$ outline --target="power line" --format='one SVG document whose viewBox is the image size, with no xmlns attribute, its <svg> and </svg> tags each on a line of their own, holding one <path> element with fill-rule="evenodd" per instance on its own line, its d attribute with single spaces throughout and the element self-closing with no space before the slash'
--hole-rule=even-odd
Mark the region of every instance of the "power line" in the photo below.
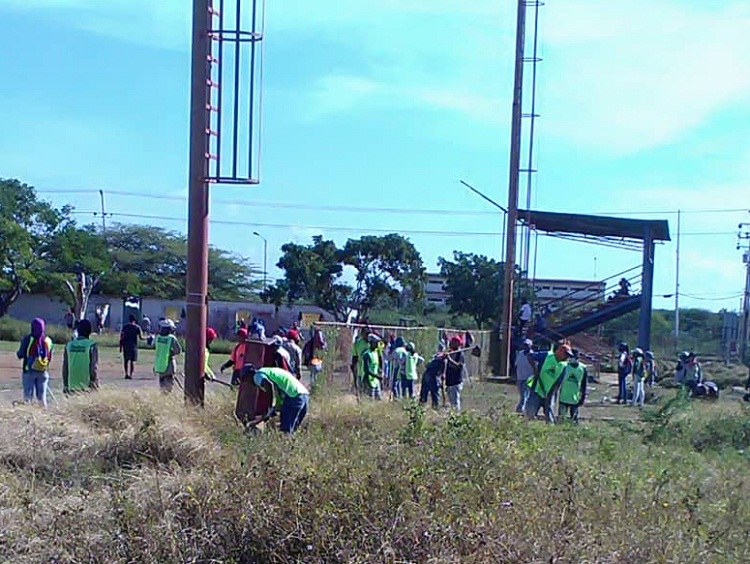
<svg viewBox="0 0 750 564">
<path fill-rule="evenodd" d="M 360 206 L 330 205 L 264 201 L 231 200 L 215 199 L 214 204 L 254 207 L 289 209 L 298 209 L 302 208 L 306 210 L 357 213 L 379 213 L 417 215 L 486 216 L 498 216 L 500 212 L 492 211 L 452 210 L 440 209 L 368 207 Z M 146 194 L 132 191 L 110 190 L 105 190 L 106 194 L 135 198 L 187 202 L 186 196 L 159 194 Z M 610 212 L 604 211 L 592 212 L 598 215 L 611 216 L 668 215 L 676 215 L 678 210 L 635 210 Z M 715 214 L 749 212 L 749 208 L 719 208 L 717 209 L 695 209 L 681 210 L 685 214 Z M 80 190 L 38 190 L 38 194 L 99 194 L 98 190 L 78 189 Z"/>
<path fill-rule="evenodd" d="M 393 233 L 398 233 L 418 235 L 443 236 L 486 236 L 497 237 L 501 234 L 497 232 L 442 231 L 423 230 L 385 229 L 379 228 L 367 229 L 359 227 L 317 226 L 293 224 L 284 224 L 264 223 L 248 221 L 216 220 L 211 219 L 212 224 L 246 227 L 250 226 L 287 229 L 311 229 L 324 231 L 345 232 L 367 232 L 388 234 Z M 121 217 L 135 219 L 143 219 L 165 221 L 172 221 L 187 222 L 186 218 L 154 215 L 108 212 L 108 217 Z M 77 215 L 94 215 L 98 212 L 88 211 L 73 211 Z"/>
<path fill-rule="evenodd" d="M 270 228 L 289 229 L 295 228 L 304 229 L 315 229 L 323 231 L 359 233 L 365 232 L 389 234 L 395 232 L 416 235 L 500 237 L 503 233 L 494 231 L 449 231 L 421 230 L 394 228 L 390 229 L 376 228 L 329 226 L 269 223 L 247 221 L 210 219 L 211 224 L 233 226 L 253 226 Z M 131 219 L 141 219 L 165 221 L 186 222 L 186 218 L 182 217 L 116 212 L 107 212 L 108 217 L 119 217 Z M 735 235 L 734 232 L 691 232 L 682 234 L 683 236 L 690 235 L 710 236 L 723 235 Z M 90 215 L 97 217 L 100 212 L 75 210 L 71 213 L 78 215 Z M 557 235 L 550 233 L 539 233 L 543 236 L 554 237 Z"/>
</svg>

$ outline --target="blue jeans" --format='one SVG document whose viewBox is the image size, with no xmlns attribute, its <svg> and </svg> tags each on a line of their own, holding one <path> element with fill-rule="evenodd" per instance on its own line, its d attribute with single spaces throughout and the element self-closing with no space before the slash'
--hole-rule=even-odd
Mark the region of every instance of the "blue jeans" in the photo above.
<svg viewBox="0 0 750 564">
<path fill-rule="evenodd" d="M 461 409 L 461 392 L 463 387 L 462 383 L 454 385 L 445 387 L 450 405 L 458 411 L 462 410 Z"/>
<path fill-rule="evenodd" d="M 414 381 L 406 378 L 401 379 L 401 392 L 404 397 L 414 398 Z"/>
<path fill-rule="evenodd" d="M 402 390 L 401 383 L 402 385 L 402 380 L 398 375 L 394 375 L 392 382 L 392 389 L 391 387 L 393 398 L 396 399 L 400 398 L 402 394 Z"/>
<path fill-rule="evenodd" d="M 525 415 L 527 419 L 535 419 L 540 409 L 543 408 L 546 422 L 553 424 L 555 423 L 555 416 L 553 410 L 553 395 L 549 393 L 545 399 L 535 392 L 530 389 L 525 407 Z"/>
<path fill-rule="evenodd" d="M 24 398 L 24 402 L 31 403 L 34 399 L 35 394 L 37 399 L 46 409 L 47 405 L 47 393 L 49 378 L 48 372 L 31 371 L 24 371 L 22 375 L 22 381 Z"/>
<path fill-rule="evenodd" d="M 307 413 L 309 401 L 309 394 L 301 394 L 294 398 L 287 396 L 284 399 L 281 409 L 281 415 L 280 428 L 283 433 L 292 433 L 301 425 Z"/>
<path fill-rule="evenodd" d="M 516 413 L 524 413 L 527 400 L 529 396 L 529 388 L 527 384 L 527 380 L 524 379 L 517 381 L 517 386 L 519 394 L 519 401 L 516 407 Z"/>
<path fill-rule="evenodd" d="M 618 375 L 618 397 L 617 399 L 619 403 L 626 403 L 627 399 L 627 375 L 622 376 Z"/>
</svg>

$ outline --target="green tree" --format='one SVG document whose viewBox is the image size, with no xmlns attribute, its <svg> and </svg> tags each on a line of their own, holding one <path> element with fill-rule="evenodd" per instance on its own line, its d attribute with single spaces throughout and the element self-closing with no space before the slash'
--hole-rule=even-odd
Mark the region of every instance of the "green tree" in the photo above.
<svg viewBox="0 0 750 564">
<path fill-rule="evenodd" d="M 479 329 L 484 328 L 491 320 L 496 319 L 501 310 L 504 266 L 499 262 L 482 255 L 453 251 L 453 262 L 441 257 L 439 263 L 441 274 L 446 278 L 445 289 L 449 295 L 448 304 L 451 312 L 455 314 L 463 314 L 471 316 Z"/>
<path fill-rule="evenodd" d="M 70 208 L 55 209 L 50 203 L 38 199 L 35 191 L 32 187 L 14 179 L 0 179 L 0 317 L 4 316 L 10 307 L 24 291 L 28 290 L 36 283 L 41 270 L 42 261 L 48 256 L 50 241 L 59 230 L 70 222 Z"/>
<path fill-rule="evenodd" d="M 56 295 L 73 308 L 77 317 L 81 318 L 85 315 L 90 295 L 97 291 L 100 279 L 113 268 L 113 264 L 103 239 L 93 226 L 78 227 L 74 222 L 69 222 L 51 237 L 47 255 L 42 269 L 33 288 L 34 292 Z"/>
<path fill-rule="evenodd" d="M 379 303 L 396 300 L 405 291 L 411 299 L 420 300 L 424 291 L 425 268 L 420 254 L 409 240 L 398 234 L 391 234 L 383 236 L 364 236 L 359 239 L 349 239 L 339 254 L 342 264 L 355 268 L 356 276 L 356 284 L 352 297 L 352 304 L 359 312 L 361 317 L 366 317 L 369 311 Z"/>
<path fill-rule="evenodd" d="M 308 301 L 332 313 L 336 319 L 340 321 L 346 318 L 352 288 L 341 281 L 343 267 L 339 260 L 340 252 L 333 241 L 325 240 L 320 236 L 313 236 L 311 245 L 302 245 L 294 243 L 287 243 L 281 247 L 282 256 L 276 265 L 285 272 L 285 283 L 281 288 L 277 282 L 275 292 L 280 288 L 284 289 L 288 303 Z"/>
<path fill-rule="evenodd" d="M 132 294 L 169 299 L 184 299 L 187 265 L 187 244 L 185 236 L 159 227 L 138 225 L 115 225 L 107 231 L 106 246 L 114 262 L 113 271 L 101 280 L 100 292 L 112 295 Z M 257 278 L 258 270 L 244 257 L 211 247 L 209 251 L 209 296 L 211 300 L 226 301 L 256 299 L 259 286 Z"/>
</svg>

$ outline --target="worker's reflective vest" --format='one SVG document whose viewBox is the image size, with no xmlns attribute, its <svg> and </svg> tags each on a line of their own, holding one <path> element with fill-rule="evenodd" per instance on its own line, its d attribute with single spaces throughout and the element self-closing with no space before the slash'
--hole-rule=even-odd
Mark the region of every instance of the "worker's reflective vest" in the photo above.
<svg viewBox="0 0 750 564">
<path fill-rule="evenodd" d="M 363 354 L 363 361 L 366 365 L 368 372 L 368 382 L 371 388 L 379 388 L 379 379 L 372 375 L 379 375 L 380 367 L 380 358 L 377 350 L 370 350 Z"/>
<path fill-rule="evenodd" d="M 579 363 L 576 367 L 568 363 L 566 372 L 561 385 L 559 402 L 570 405 L 578 405 L 581 399 L 583 380 L 585 376 L 585 365 Z"/>
<path fill-rule="evenodd" d="M 560 377 L 567 366 L 567 362 L 563 361 L 558 361 L 553 352 L 549 352 L 540 369 L 538 376 L 530 378 L 527 385 L 541 397 L 546 398 Z"/>
<path fill-rule="evenodd" d="M 168 334 L 170 335 L 158 335 L 155 339 L 155 349 L 154 372 L 159 373 L 164 373 L 168 370 L 171 357 L 172 357 L 172 344 L 175 339 L 174 335 Z"/>
<path fill-rule="evenodd" d="M 93 340 L 86 338 L 80 338 L 67 343 L 66 347 L 68 375 L 68 389 L 72 391 L 75 390 L 85 390 L 89 388 L 91 377 L 91 350 L 95 343 Z"/>
</svg>

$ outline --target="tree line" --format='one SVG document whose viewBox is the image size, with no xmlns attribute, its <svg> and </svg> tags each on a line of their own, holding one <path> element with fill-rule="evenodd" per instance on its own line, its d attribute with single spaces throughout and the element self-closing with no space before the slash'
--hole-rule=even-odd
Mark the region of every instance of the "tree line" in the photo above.
<svg viewBox="0 0 750 564">
<path fill-rule="evenodd" d="M 34 188 L 15 179 L 0 179 L 0 318 L 4 315 L 22 293 L 43 293 L 58 296 L 72 305 L 69 285 L 74 287 L 81 274 L 97 281 L 95 292 L 114 296 L 137 295 L 169 299 L 183 299 L 185 295 L 185 280 L 187 261 L 187 243 L 184 235 L 155 226 L 114 224 L 104 232 L 92 225 L 79 225 L 73 217 L 74 209 L 68 206 L 57 208 L 38 197 Z M 212 247 L 209 252 L 209 296 L 215 300 L 258 300 L 260 271 L 245 257 Z"/>
</svg>

